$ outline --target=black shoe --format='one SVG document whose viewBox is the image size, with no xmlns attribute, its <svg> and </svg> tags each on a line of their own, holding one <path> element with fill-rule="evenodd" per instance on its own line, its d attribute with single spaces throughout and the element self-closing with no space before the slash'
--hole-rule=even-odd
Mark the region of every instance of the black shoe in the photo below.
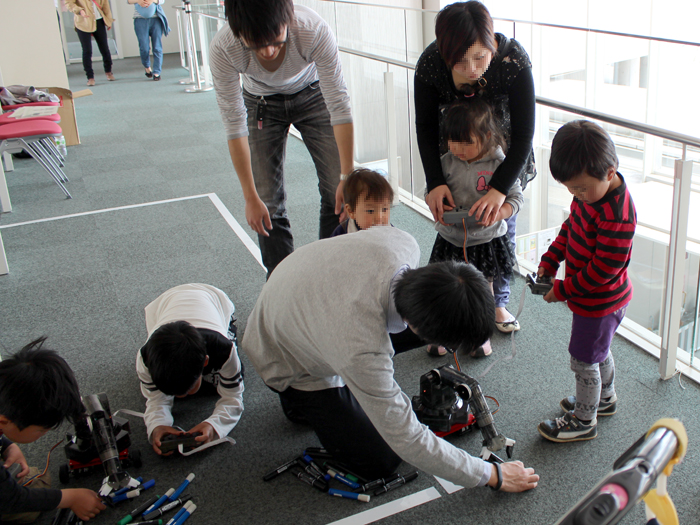
<svg viewBox="0 0 700 525">
<path fill-rule="evenodd" d="M 155 81 L 159 81 L 161 80 L 161 76 L 157 74 L 153 74 L 153 80 Z"/>
<path fill-rule="evenodd" d="M 146 70 L 145 75 L 148 78 L 152 78 L 153 76 L 153 72 L 151 71 L 147 71 Z"/>
<path fill-rule="evenodd" d="M 583 423 L 574 416 L 572 412 L 567 412 L 562 417 L 551 420 L 546 420 L 538 425 L 538 432 L 545 438 L 554 442 L 570 442 L 588 440 L 594 439 L 597 435 L 597 420 L 595 419 L 587 424 Z"/>
<path fill-rule="evenodd" d="M 617 396 L 614 395 L 607 400 L 600 399 L 597 414 L 599 416 L 613 416 L 616 412 L 616 406 Z M 576 396 L 569 396 L 561 400 L 560 405 L 565 412 L 573 411 L 575 408 L 576 400 Z"/>
</svg>

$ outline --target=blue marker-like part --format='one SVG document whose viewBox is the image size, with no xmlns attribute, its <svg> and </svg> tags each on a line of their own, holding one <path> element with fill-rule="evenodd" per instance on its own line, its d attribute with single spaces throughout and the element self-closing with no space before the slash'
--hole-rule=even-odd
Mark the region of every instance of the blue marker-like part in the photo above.
<svg viewBox="0 0 700 525">
<path fill-rule="evenodd" d="M 341 497 L 349 499 L 353 499 L 366 502 L 370 502 L 370 496 L 365 494 L 360 494 L 331 488 L 328 490 L 328 494 L 334 496 Z"/>
<path fill-rule="evenodd" d="M 191 504 L 180 517 L 175 523 L 175 525 L 182 525 L 190 516 L 196 509 L 197 507 L 196 505 L 190 502 Z"/>
<path fill-rule="evenodd" d="M 136 488 L 137 487 L 125 487 L 118 490 L 114 493 L 114 496 L 118 496 L 125 493 L 130 491 Z M 143 477 L 139 477 L 134 479 L 140 483 L 143 481 Z"/>
<path fill-rule="evenodd" d="M 318 475 L 323 477 L 327 481 L 329 481 L 331 477 L 328 473 L 324 473 L 324 472 L 315 462 L 311 456 L 304 454 L 301 458 L 316 471 L 317 471 Z"/>
<path fill-rule="evenodd" d="M 187 503 L 180 509 L 178 511 L 167 523 L 166 525 L 174 525 L 175 522 L 184 514 L 188 507 Z"/>
<path fill-rule="evenodd" d="M 175 501 L 179 496 L 185 489 L 193 479 L 194 479 L 195 475 L 194 473 L 190 473 L 185 480 L 169 498 L 169 501 Z"/>
<path fill-rule="evenodd" d="M 170 495 L 174 494 L 175 489 L 170 488 L 165 495 L 161 496 L 155 503 L 145 510 L 142 514 L 143 515 L 147 514 L 157 509 L 164 503 L 169 500 Z"/>
<path fill-rule="evenodd" d="M 141 490 L 146 490 L 152 488 L 155 484 L 155 479 L 152 479 L 145 483 L 144 483 L 138 487 Z"/>
<path fill-rule="evenodd" d="M 113 496 L 111 499 L 112 503 L 115 504 L 125 500 L 134 498 L 140 495 L 140 490 L 137 489 L 133 489 L 132 491 L 121 494 L 117 496 Z"/>
<path fill-rule="evenodd" d="M 348 479 L 331 469 L 329 469 L 328 473 L 329 471 L 330 476 L 344 484 L 349 487 L 355 489 L 360 488 L 360 485 Z"/>
</svg>

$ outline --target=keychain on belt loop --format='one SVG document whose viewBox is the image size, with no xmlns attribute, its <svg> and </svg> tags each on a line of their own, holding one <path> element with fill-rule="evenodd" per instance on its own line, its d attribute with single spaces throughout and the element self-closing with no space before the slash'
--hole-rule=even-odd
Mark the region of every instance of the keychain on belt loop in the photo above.
<svg viewBox="0 0 700 525">
<path fill-rule="evenodd" d="M 264 96 L 261 96 L 257 104 L 256 118 L 257 122 L 257 126 L 259 130 L 263 130 L 263 120 L 266 107 L 267 103 L 264 98 Z"/>
</svg>

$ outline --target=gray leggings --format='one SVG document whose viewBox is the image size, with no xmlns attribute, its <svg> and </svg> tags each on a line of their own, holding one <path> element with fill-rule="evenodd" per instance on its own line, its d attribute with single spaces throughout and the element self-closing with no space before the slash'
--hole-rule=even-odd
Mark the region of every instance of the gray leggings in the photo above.
<svg viewBox="0 0 700 525">
<path fill-rule="evenodd" d="M 609 398 L 615 394 L 614 384 L 615 372 L 614 360 L 611 352 L 609 352 L 606 360 L 601 363 L 588 364 L 571 356 L 571 370 L 575 373 L 576 381 L 576 403 L 574 414 L 579 420 L 590 420 L 596 418 L 597 410 L 601 398 Z"/>
</svg>

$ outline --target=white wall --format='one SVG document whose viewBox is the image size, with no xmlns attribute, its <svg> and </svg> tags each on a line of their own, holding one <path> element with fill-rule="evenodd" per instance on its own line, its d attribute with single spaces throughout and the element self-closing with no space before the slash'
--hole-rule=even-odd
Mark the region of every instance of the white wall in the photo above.
<svg viewBox="0 0 700 525">
<path fill-rule="evenodd" d="M 127 3 L 127 0 L 110 0 L 111 7 L 115 21 L 115 31 L 119 32 L 122 56 L 125 57 L 136 57 L 140 56 L 137 38 L 134 31 L 133 20 L 134 6 Z M 179 52 L 178 31 L 174 6 L 181 6 L 180 0 L 166 0 L 162 7 L 165 13 L 172 31 L 170 32 L 169 36 L 162 39 L 163 53 L 175 53 Z"/>
<path fill-rule="evenodd" d="M 4 85 L 12 85 L 16 84 L 49 87 L 69 88 L 68 79 L 64 59 L 56 9 L 53 0 L 0 0 L 0 64 Z"/>
</svg>

